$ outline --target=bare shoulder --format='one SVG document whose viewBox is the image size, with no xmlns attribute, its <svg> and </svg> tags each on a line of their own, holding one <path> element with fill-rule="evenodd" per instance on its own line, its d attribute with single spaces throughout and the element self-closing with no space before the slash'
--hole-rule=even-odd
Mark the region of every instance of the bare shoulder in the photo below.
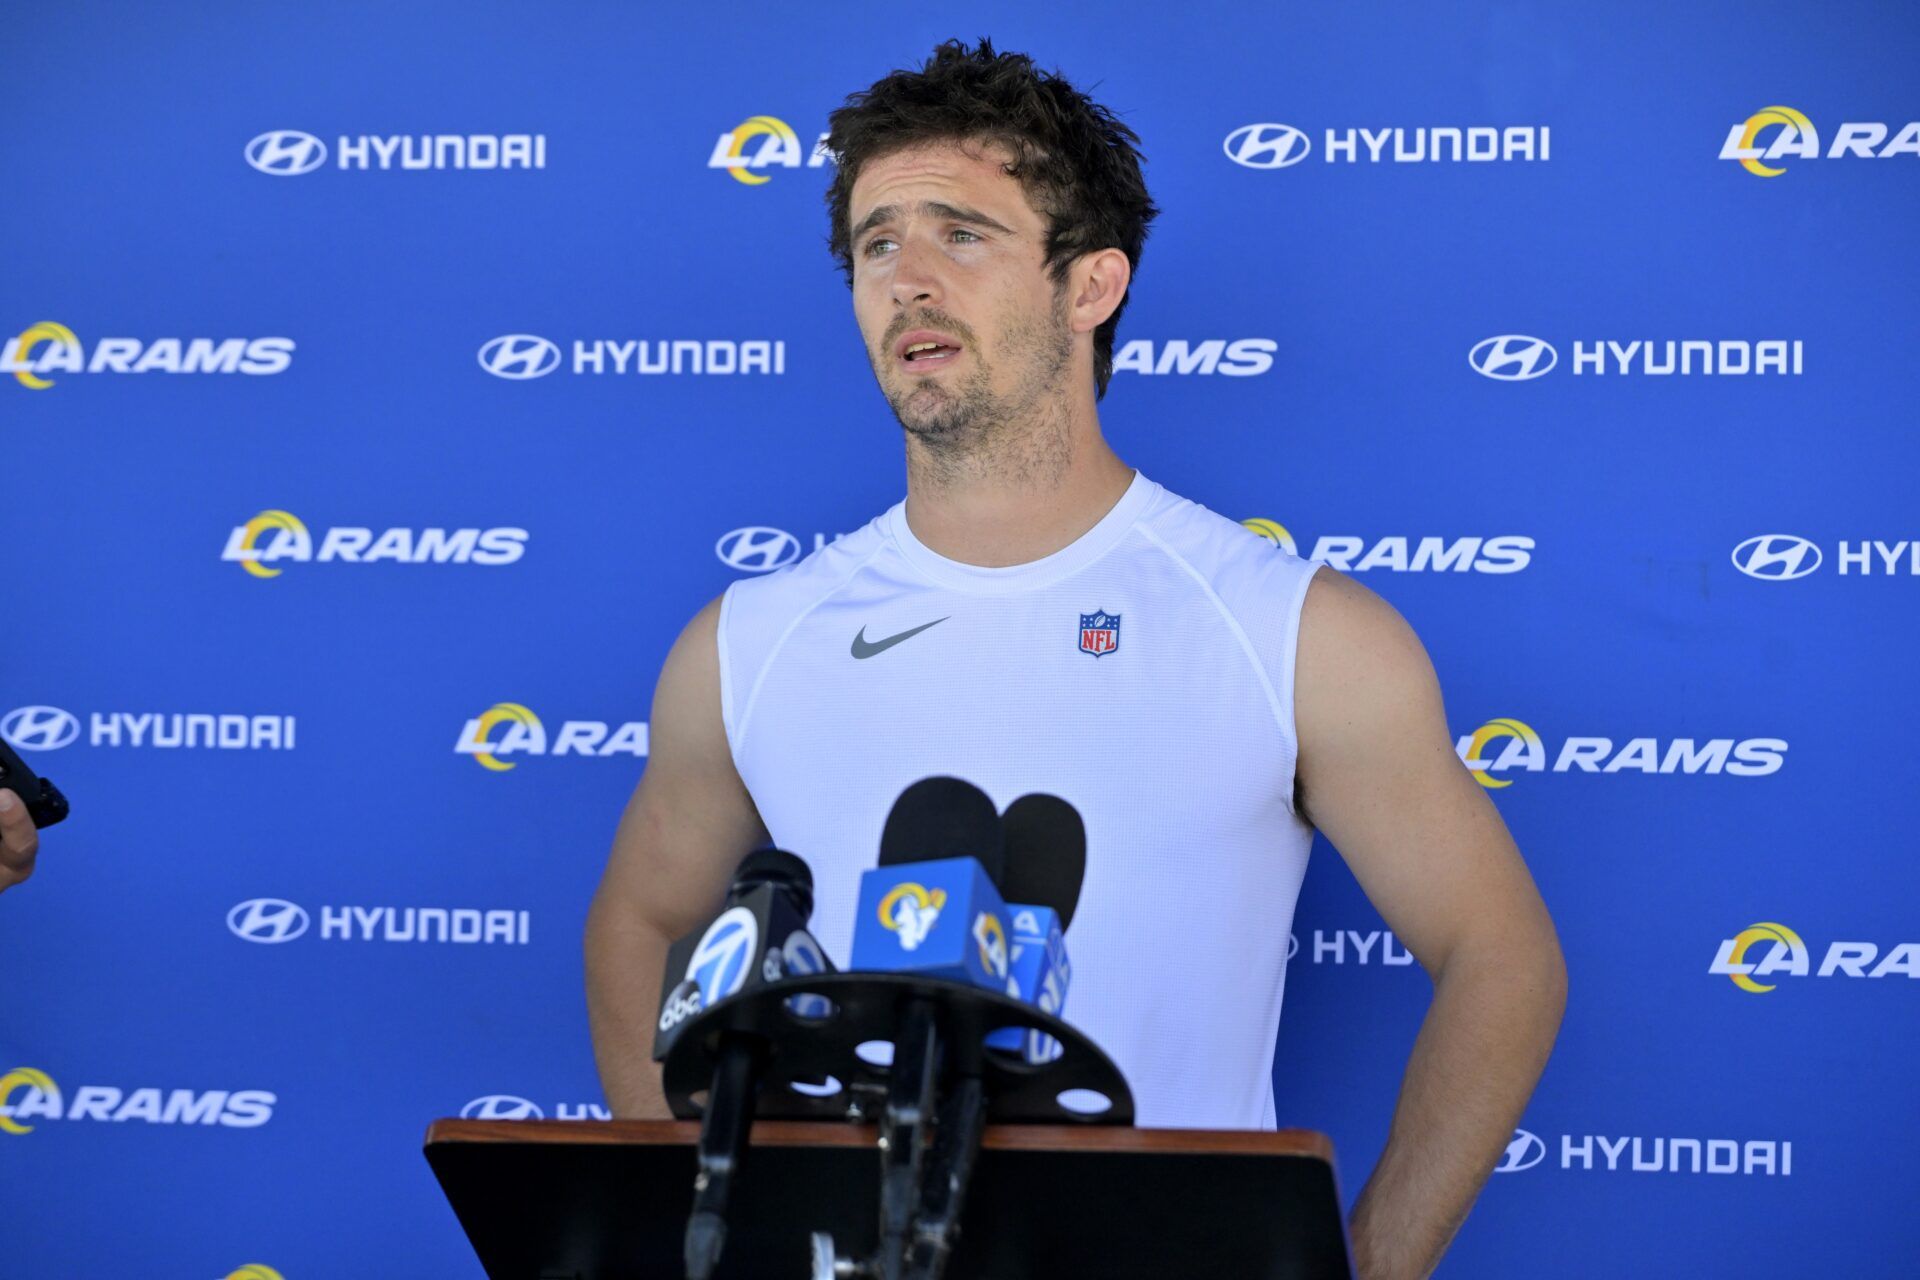
<svg viewBox="0 0 1920 1280">
<path fill-rule="evenodd" d="M 725 734 L 720 712 L 720 674 L 718 650 L 718 625 L 725 598 L 724 593 L 705 604 L 682 629 L 668 653 L 656 685 L 650 732 L 650 772 L 664 749 L 670 763 L 687 752 L 711 752 L 716 745 L 725 751 Z"/>
<path fill-rule="evenodd" d="M 1437 705 L 1438 685 L 1430 658 L 1412 627 L 1394 607 L 1368 587 L 1327 566 L 1312 578 L 1302 609 L 1296 664 L 1296 714 L 1309 712 L 1324 719 L 1344 708 L 1357 714 L 1384 701 L 1423 699 L 1430 693 Z"/>
<path fill-rule="evenodd" d="M 1295 673 L 1295 714 L 1299 752 L 1296 793 L 1312 820 L 1325 830 L 1331 801 L 1348 789 L 1335 785 L 1358 777 L 1390 775 L 1407 765 L 1409 755 L 1429 759 L 1452 752 L 1437 677 L 1424 646 L 1403 616 L 1375 592 L 1346 575 L 1323 566 L 1312 579 L 1302 608 Z"/>
</svg>

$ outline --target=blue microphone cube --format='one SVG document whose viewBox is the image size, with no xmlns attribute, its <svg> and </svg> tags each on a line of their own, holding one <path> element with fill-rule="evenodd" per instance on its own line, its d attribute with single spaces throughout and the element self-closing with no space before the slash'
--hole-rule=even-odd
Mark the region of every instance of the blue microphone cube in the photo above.
<svg viewBox="0 0 1920 1280">
<path fill-rule="evenodd" d="M 996 888 L 979 863 L 971 858 L 952 858 L 879 867 L 862 874 L 850 969 L 909 973 L 958 981 L 997 991 L 1010 990 L 1011 941 L 1007 928 L 1007 911 Z"/>
<path fill-rule="evenodd" d="M 1010 970 L 1018 998 L 1057 1016 L 1063 1012 L 1070 970 L 1057 913 L 1048 907 L 1008 903 L 1007 910 L 1012 926 L 1013 949 Z M 1057 1043 L 1040 1032 L 1004 1028 L 990 1034 L 985 1041 L 989 1047 L 1021 1053 L 1028 1062 L 1042 1063 L 1060 1055 Z"/>
</svg>

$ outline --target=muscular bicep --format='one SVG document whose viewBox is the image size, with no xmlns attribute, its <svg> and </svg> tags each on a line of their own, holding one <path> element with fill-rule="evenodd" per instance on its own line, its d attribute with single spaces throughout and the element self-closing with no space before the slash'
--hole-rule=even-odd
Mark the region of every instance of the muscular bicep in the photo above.
<svg viewBox="0 0 1920 1280">
<path fill-rule="evenodd" d="M 673 645 L 657 683 L 651 714 L 648 764 L 620 820 L 599 893 L 600 902 L 630 910 L 669 938 L 694 928 L 722 899 L 730 874 L 744 854 L 768 839 L 765 828 L 734 766 L 722 722 L 719 663 L 716 640 L 720 600 L 716 599 L 692 619 Z"/>
<path fill-rule="evenodd" d="M 1468 939 L 1536 945 L 1552 938 L 1552 925 L 1519 852 L 1490 798 L 1460 761 L 1447 729 L 1438 681 L 1425 650 L 1404 619 L 1372 591 L 1328 568 L 1316 573 L 1303 608 L 1296 671 L 1297 779 L 1306 814 L 1335 846 L 1389 927 L 1434 977 L 1460 944 Z"/>
</svg>

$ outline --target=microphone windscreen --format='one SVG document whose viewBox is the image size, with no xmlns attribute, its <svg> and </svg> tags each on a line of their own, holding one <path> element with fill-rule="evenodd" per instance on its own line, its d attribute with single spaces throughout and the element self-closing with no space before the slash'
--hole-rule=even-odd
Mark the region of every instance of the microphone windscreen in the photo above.
<svg viewBox="0 0 1920 1280">
<path fill-rule="evenodd" d="M 1073 805 L 1059 797 L 1036 793 L 1020 797 L 1011 803 L 1002 818 L 1007 869 L 1001 885 L 1006 902 L 1051 907 L 1057 914 L 1063 931 L 1070 922 L 1080 895 L 1086 867 L 1086 834 L 1083 820 Z"/>
<path fill-rule="evenodd" d="M 810 917 L 813 904 L 813 880 L 809 866 L 798 855 L 772 847 L 763 847 L 748 854 L 737 867 L 729 893 L 729 897 L 737 897 L 763 884 L 774 884 L 787 893 L 804 921 Z"/>
<path fill-rule="evenodd" d="M 923 779 L 906 788 L 895 802 L 883 828 L 879 860 L 881 866 L 959 857 L 973 858 L 981 864 L 990 880 L 998 887 L 1007 869 L 1000 817 L 991 799 L 974 785 L 958 778 L 938 776 Z"/>
</svg>

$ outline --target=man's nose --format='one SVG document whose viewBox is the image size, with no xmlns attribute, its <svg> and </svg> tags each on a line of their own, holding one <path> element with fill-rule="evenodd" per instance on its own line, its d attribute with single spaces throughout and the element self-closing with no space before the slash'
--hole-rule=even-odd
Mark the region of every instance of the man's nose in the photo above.
<svg viewBox="0 0 1920 1280">
<path fill-rule="evenodd" d="M 896 251 L 892 277 L 889 287 L 894 301 L 901 306 L 939 302 L 942 295 L 937 272 L 937 255 L 919 243 L 917 237 L 907 237 Z"/>
</svg>

